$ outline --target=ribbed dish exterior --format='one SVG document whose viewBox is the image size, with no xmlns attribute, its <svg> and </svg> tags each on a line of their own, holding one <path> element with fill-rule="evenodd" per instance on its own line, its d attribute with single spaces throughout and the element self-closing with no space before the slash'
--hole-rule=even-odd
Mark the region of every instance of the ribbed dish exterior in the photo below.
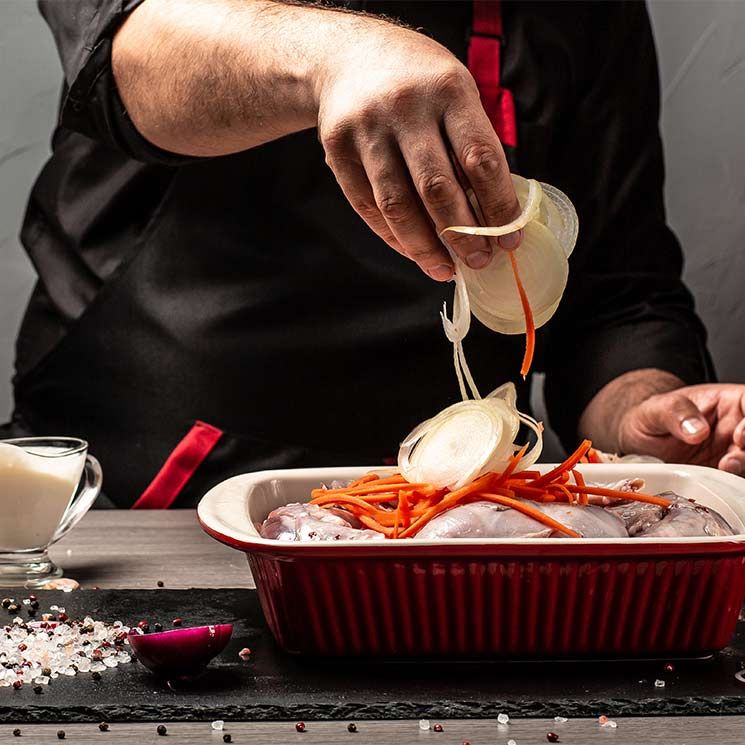
<svg viewBox="0 0 745 745">
<path fill-rule="evenodd" d="M 706 654 L 725 647 L 732 637 L 745 593 L 745 548 L 727 543 L 719 550 L 714 546 L 697 554 L 695 547 L 660 552 L 650 549 L 646 554 L 616 546 L 598 546 L 594 557 L 589 549 L 542 557 L 539 548 L 516 555 L 461 555 L 451 546 L 430 555 L 375 556 L 374 552 L 336 551 L 328 558 L 321 552 L 283 554 L 264 551 L 247 553 L 268 624 L 281 647 L 292 653 L 315 655 L 412 656 L 488 656 L 512 658 L 553 657 L 634 657 Z"/>
</svg>

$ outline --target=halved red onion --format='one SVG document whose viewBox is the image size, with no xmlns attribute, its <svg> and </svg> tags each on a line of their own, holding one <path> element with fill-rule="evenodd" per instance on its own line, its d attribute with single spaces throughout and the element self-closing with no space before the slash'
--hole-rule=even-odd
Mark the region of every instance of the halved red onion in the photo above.
<svg viewBox="0 0 745 745">
<path fill-rule="evenodd" d="M 214 625 L 177 629 L 147 634 L 136 628 L 131 630 L 128 635 L 129 643 L 137 658 L 143 665 L 157 675 L 169 680 L 192 678 L 200 674 L 214 657 L 224 650 L 230 640 L 233 629 L 233 624 Z"/>
</svg>

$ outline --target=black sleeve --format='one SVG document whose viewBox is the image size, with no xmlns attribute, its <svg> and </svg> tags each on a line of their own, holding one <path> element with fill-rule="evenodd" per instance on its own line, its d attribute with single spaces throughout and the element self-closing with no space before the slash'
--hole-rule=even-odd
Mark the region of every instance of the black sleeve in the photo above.
<svg viewBox="0 0 745 745">
<path fill-rule="evenodd" d="M 59 126 L 75 131 L 122 151 L 132 158 L 146 162 L 173 165 L 191 162 L 195 158 L 169 153 L 154 146 L 141 136 L 128 116 L 118 92 L 112 69 L 111 58 L 113 36 L 124 20 L 144 0 L 38 0 L 40 11 L 52 31 L 64 71 L 65 81 L 59 116 Z"/>
<path fill-rule="evenodd" d="M 578 420 L 587 404 L 603 386 L 621 374 L 640 368 L 661 368 L 691 384 L 713 379 L 714 373 L 706 345 L 706 332 L 694 309 L 693 299 L 681 279 L 683 258 L 679 244 L 666 223 L 663 199 L 663 156 L 658 128 L 659 86 L 655 48 L 646 7 L 643 3 L 595 3 L 585 79 L 556 152 L 557 170 L 580 215 L 580 240 L 570 261 L 570 280 L 561 306 L 545 330 L 546 403 L 551 423 L 567 449 L 576 448 Z"/>
</svg>

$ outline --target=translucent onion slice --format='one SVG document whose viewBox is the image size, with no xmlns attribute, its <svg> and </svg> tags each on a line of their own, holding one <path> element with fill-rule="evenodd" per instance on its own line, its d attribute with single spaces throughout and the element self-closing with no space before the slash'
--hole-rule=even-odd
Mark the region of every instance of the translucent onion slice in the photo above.
<svg viewBox="0 0 745 745">
<path fill-rule="evenodd" d="M 542 449 L 541 425 L 514 407 L 515 389 L 508 384 L 495 391 L 490 397 L 477 401 L 462 401 L 447 408 L 431 419 L 424 422 L 414 429 L 401 445 L 397 466 L 408 482 L 431 483 L 441 488 L 458 489 L 487 472 L 504 470 L 519 447 L 514 443 L 521 421 L 536 433 L 537 442 L 521 460 L 517 468 L 528 468 L 535 463 Z"/>
<path fill-rule="evenodd" d="M 561 246 L 548 228 L 534 221 L 524 228 L 523 243 L 513 254 L 532 310 L 536 329 L 546 323 L 554 313 L 561 299 L 568 280 L 568 262 Z M 512 271 L 508 254 L 499 250 L 486 268 L 476 271 L 464 266 L 457 270 L 462 273 L 467 287 L 471 311 L 484 325 L 496 332 L 511 334 L 525 333 L 525 318 Z"/>
<path fill-rule="evenodd" d="M 472 235 L 495 237 L 515 232 L 523 228 L 538 217 L 543 193 L 540 183 L 534 180 L 526 180 L 513 175 L 513 181 L 519 201 L 522 207 L 522 212 L 514 221 L 501 226 L 451 226 L 444 229 L 441 233 L 454 232 Z M 481 212 L 475 204 L 476 214 L 480 216 Z M 469 195 L 473 202 L 473 191 Z M 525 184 L 527 184 L 527 193 L 525 193 Z"/>
</svg>

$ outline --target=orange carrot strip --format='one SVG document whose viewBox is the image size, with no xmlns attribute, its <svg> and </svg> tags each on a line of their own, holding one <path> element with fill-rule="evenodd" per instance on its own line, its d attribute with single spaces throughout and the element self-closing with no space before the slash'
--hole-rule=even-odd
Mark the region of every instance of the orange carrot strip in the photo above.
<svg viewBox="0 0 745 745">
<path fill-rule="evenodd" d="M 567 489 L 581 493 L 610 497 L 621 500 L 638 501 L 654 504 L 664 507 L 668 507 L 671 501 L 658 496 L 645 494 L 638 492 L 628 492 L 591 485 L 587 486 L 568 484 Z"/>
<path fill-rule="evenodd" d="M 579 486 L 583 487 L 587 485 L 581 473 L 577 470 L 573 468 L 572 473 L 575 479 L 575 483 Z M 589 503 L 589 499 L 587 493 L 580 492 L 579 504 L 585 505 Z"/>
<path fill-rule="evenodd" d="M 569 504 L 571 504 L 575 501 L 574 497 L 569 489 L 563 484 L 553 484 L 548 487 L 550 489 L 555 489 L 565 495 Z"/>
<path fill-rule="evenodd" d="M 372 481 L 379 481 L 378 475 L 373 473 L 369 473 L 356 480 L 351 482 L 348 488 L 353 488 Z"/>
<path fill-rule="evenodd" d="M 354 496 L 387 492 L 401 488 L 407 488 L 416 487 L 425 488 L 430 485 L 420 484 L 412 485 L 405 481 L 400 481 L 397 483 L 381 484 L 377 482 L 373 485 L 364 485 L 356 488 L 330 489 L 315 489 L 310 493 L 314 496 L 341 494 L 346 494 Z"/>
<path fill-rule="evenodd" d="M 510 507 L 557 531 L 561 532 L 571 537 L 579 538 L 581 535 L 575 531 L 550 517 L 538 509 L 518 500 L 491 493 L 485 493 L 480 495 L 483 499 Z"/>
<path fill-rule="evenodd" d="M 518 471 L 512 474 L 512 479 L 535 479 L 541 476 L 540 471 L 534 470 L 527 470 L 523 471 Z"/>
<path fill-rule="evenodd" d="M 382 511 L 379 509 L 369 504 L 362 499 L 358 497 L 350 495 L 344 495 L 336 494 L 312 499 L 310 503 L 320 506 L 347 505 L 351 505 L 371 514 Z"/>
<path fill-rule="evenodd" d="M 540 486 L 552 481 L 557 477 L 573 468 L 586 453 L 591 446 L 591 440 L 585 439 L 573 454 L 567 458 L 564 462 L 539 478 L 535 480 L 534 485 Z"/>
<path fill-rule="evenodd" d="M 494 484 L 501 485 L 508 479 L 514 471 L 527 450 L 529 446 L 526 444 L 513 456 L 505 469 L 497 479 Z"/>
<path fill-rule="evenodd" d="M 531 368 L 534 353 L 535 345 L 535 326 L 531 307 L 525 290 L 522 284 L 518 269 L 514 251 L 507 251 L 511 264 L 512 270 L 520 299 L 525 319 L 526 329 L 526 340 L 525 351 L 520 372 L 524 380 Z"/>
<path fill-rule="evenodd" d="M 365 515 L 361 515 L 357 518 L 367 527 L 378 532 L 382 533 L 385 537 L 390 538 L 393 532 L 390 528 L 385 527 L 372 518 Z"/>
</svg>

